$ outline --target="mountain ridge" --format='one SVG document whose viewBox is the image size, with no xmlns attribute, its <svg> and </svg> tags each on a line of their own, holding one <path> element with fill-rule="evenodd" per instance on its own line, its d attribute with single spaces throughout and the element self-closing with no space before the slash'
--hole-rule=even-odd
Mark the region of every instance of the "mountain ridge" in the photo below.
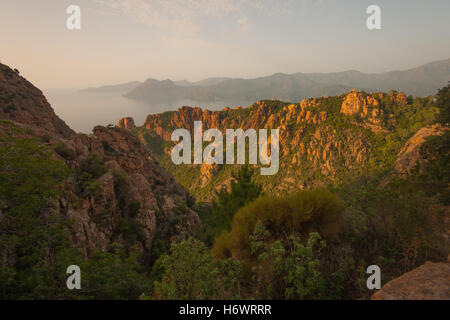
<svg viewBox="0 0 450 320">
<path fill-rule="evenodd" d="M 375 170 L 392 170 L 395 164 L 393 156 L 387 162 L 381 155 L 384 147 L 394 148 L 390 153 L 398 154 L 402 145 L 419 129 L 431 123 L 436 111 L 432 104 L 433 97 L 417 98 L 406 97 L 405 93 L 392 91 L 388 94 L 380 92 L 371 94 L 353 89 L 345 94 L 328 97 L 305 99 L 298 103 L 291 103 L 274 100 L 261 100 L 245 108 L 228 108 L 218 111 L 185 106 L 177 110 L 156 114 L 150 114 L 142 127 L 132 128 L 132 130 L 166 169 L 174 175 L 177 180 L 200 200 L 210 200 L 215 191 L 228 184 L 234 165 L 195 165 L 181 168 L 170 161 L 170 151 L 173 146 L 171 139 L 171 132 L 178 128 L 185 128 L 192 133 L 194 121 L 202 121 L 204 130 L 215 128 L 220 130 L 241 128 L 245 129 L 280 129 L 280 172 L 274 177 L 253 177 L 263 185 L 265 190 L 276 194 L 331 183 L 339 183 L 355 172 L 370 165 Z M 418 119 L 414 126 L 406 125 L 408 117 L 413 117 Z M 390 142 L 399 140 L 391 146 Z"/>
<path fill-rule="evenodd" d="M 165 101 L 190 100 L 202 103 L 218 101 L 230 101 L 237 105 L 241 105 L 253 101 L 268 99 L 277 99 L 285 101 L 297 101 L 307 98 L 315 98 L 342 94 L 354 88 L 366 91 L 381 91 L 386 92 L 390 90 L 403 91 L 406 95 L 425 96 L 435 94 L 438 88 L 445 86 L 450 79 L 450 58 L 429 63 L 405 70 L 397 70 L 381 73 L 365 73 L 355 70 L 325 73 L 305 73 L 299 72 L 290 74 L 284 73 L 278 73 L 249 79 L 220 77 L 210 78 L 194 82 L 183 80 L 179 81 L 148 79 L 142 83 L 137 83 L 124 93 L 124 97 L 149 103 Z M 116 86 L 118 93 L 126 84 Z M 106 88 L 113 89 L 113 85 Z M 93 88 L 90 92 L 96 92 Z"/>
</svg>

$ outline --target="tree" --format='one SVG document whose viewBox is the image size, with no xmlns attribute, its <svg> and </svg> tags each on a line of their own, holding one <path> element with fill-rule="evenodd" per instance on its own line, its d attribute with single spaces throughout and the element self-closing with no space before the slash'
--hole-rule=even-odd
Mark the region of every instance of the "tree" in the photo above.
<svg viewBox="0 0 450 320">
<path fill-rule="evenodd" d="M 89 259 L 81 264 L 81 268 L 83 276 L 82 287 L 79 293 L 79 298 L 102 299 L 137 299 L 145 292 L 151 289 L 151 284 L 150 277 L 145 273 L 145 268 L 140 262 L 142 254 L 137 247 L 132 247 L 127 250 L 122 244 L 114 243 L 105 252 L 99 251 L 94 252 Z"/>
<path fill-rule="evenodd" d="M 234 215 L 239 209 L 260 196 L 262 192 L 262 187 L 252 181 L 254 170 L 247 165 L 242 167 L 239 171 L 233 173 L 233 180 L 228 191 L 224 186 L 217 194 L 217 196 L 213 204 L 211 212 L 209 215 L 204 216 L 203 240 L 208 244 L 211 245 L 215 238 L 221 234 L 222 232 L 230 229 L 232 220 Z"/>
<path fill-rule="evenodd" d="M 447 86 L 440 89 L 437 94 L 437 99 L 436 106 L 439 108 L 440 112 L 438 116 L 438 122 L 444 125 L 448 125 L 450 122 L 450 81 Z"/>
<path fill-rule="evenodd" d="M 192 238 L 179 243 L 172 244 L 169 254 L 162 255 L 154 265 L 154 269 L 158 269 L 162 275 L 159 280 L 155 282 L 153 292 L 152 298 L 157 299 L 235 299 L 239 298 L 239 287 L 240 263 L 229 259 L 223 260 L 217 259 L 213 259 L 206 246 L 201 242 Z"/>
<path fill-rule="evenodd" d="M 254 288 L 253 297 L 259 299 L 319 299 L 327 297 L 327 289 L 326 280 L 320 269 L 321 265 L 321 251 L 325 248 L 325 244 L 318 233 L 310 233 L 307 241 L 303 245 L 301 238 L 294 234 L 284 241 L 279 240 L 275 241 L 271 241 L 270 232 L 266 229 L 260 220 L 256 225 L 252 235 L 250 237 L 250 242 L 252 254 L 257 256 L 257 264 L 252 268 L 253 274 L 253 284 Z"/>
</svg>

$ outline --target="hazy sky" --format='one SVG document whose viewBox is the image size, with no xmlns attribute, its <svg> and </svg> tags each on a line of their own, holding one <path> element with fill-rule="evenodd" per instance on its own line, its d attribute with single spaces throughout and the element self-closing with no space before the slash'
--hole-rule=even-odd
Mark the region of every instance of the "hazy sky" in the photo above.
<svg viewBox="0 0 450 320">
<path fill-rule="evenodd" d="M 267 75 L 278 72 L 290 73 L 301 72 L 328 72 L 354 69 L 365 72 L 380 72 L 415 67 L 431 61 L 450 58 L 450 0 L 192 0 L 0 0 L 0 61 L 20 70 L 23 75 L 40 88 L 77 88 L 117 83 L 148 78 L 182 80 L 196 80 L 216 76 L 239 77 L 247 78 Z M 80 6 L 82 15 L 82 30 L 70 32 L 66 27 L 66 8 L 72 4 Z M 382 30 L 369 31 L 366 26 L 366 8 L 373 3 L 381 7 Z"/>
</svg>

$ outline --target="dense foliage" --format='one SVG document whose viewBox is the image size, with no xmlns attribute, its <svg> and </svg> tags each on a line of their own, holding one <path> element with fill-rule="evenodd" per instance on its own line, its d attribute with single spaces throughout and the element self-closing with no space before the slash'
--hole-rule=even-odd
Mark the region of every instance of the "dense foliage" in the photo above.
<svg viewBox="0 0 450 320">
<path fill-rule="evenodd" d="M 202 240 L 211 245 L 213 242 L 222 232 L 227 231 L 231 228 L 231 222 L 235 213 L 242 207 L 253 200 L 257 198 L 261 195 L 262 190 L 261 186 L 252 181 L 253 169 L 248 166 L 244 166 L 239 170 L 232 173 L 232 180 L 229 188 L 223 187 L 221 189 L 217 194 L 210 209 L 206 208 L 200 210 L 203 223 Z"/>
<path fill-rule="evenodd" d="M 170 253 L 162 256 L 158 259 L 154 266 L 155 274 L 160 273 L 160 280 L 155 282 L 152 298 L 157 299 L 234 299 L 239 298 L 239 292 L 240 262 L 229 259 L 213 259 L 207 247 L 201 241 L 190 239 L 171 246 Z"/>
<path fill-rule="evenodd" d="M 231 230 L 222 234 L 216 241 L 212 249 L 214 255 L 220 257 L 231 257 L 244 260 L 252 259 L 250 241 L 250 237 L 258 221 L 262 221 L 266 228 L 270 230 L 275 239 L 287 237 L 296 233 L 306 235 L 311 232 L 316 231 L 328 238 L 334 238 L 342 225 L 342 206 L 338 199 L 327 191 L 318 189 L 312 190 L 304 191 L 287 196 L 278 198 L 271 196 L 264 196 L 252 202 L 238 211 L 233 219 Z"/>
</svg>

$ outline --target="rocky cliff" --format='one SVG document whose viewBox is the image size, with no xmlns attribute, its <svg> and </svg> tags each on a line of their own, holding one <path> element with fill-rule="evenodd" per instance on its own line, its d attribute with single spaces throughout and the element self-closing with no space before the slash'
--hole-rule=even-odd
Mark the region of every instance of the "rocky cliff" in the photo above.
<svg viewBox="0 0 450 320">
<path fill-rule="evenodd" d="M 6 65 L 0 64 L 0 119 L 6 119 L 18 122 L 42 129 L 53 135 L 60 137 L 73 137 L 76 133 L 66 125 L 55 113 L 39 89 L 34 86 L 24 78 L 20 76 L 18 70 L 13 70 Z"/>
<path fill-rule="evenodd" d="M 130 241 L 140 245 L 142 249 L 151 250 L 153 241 L 156 236 L 164 240 L 175 238 L 183 238 L 192 233 L 199 223 L 198 215 L 189 207 L 192 202 L 189 195 L 149 154 L 147 150 L 135 136 L 125 129 L 116 128 L 94 127 L 94 135 L 77 134 L 57 117 L 40 90 L 5 65 L 0 65 L 0 120 L 0 134 L 13 134 L 22 138 L 33 137 L 54 151 L 54 157 L 64 162 L 72 171 L 63 188 L 61 197 L 54 206 L 54 210 L 73 221 L 73 245 L 84 248 L 87 255 L 95 249 L 105 250 L 112 241 Z M 132 128 L 132 122 L 123 120 L 123 127 Z"/>
<path fill-rule="evenodd" d="M 333 97 L 326 97 L 315 99 L 305 99 L 298 103 L 287 103 L 269 100 L 259 101 L 247 108 L 226 108 L 221 111 L 211 111 L 198 108 L 183 107 L 174 112 L 168 112 L 148 116 L 143 126 L 134 131 L 149 148 L 153 155 L 186 187 L 200 199 L 208 200 L 212 192 L 225 184 L 230 175 L 230 166 L 185 166 L 184 171 L 170 162 L 170 151 L 174 144 L 170 141 L 171 133 L 178 128 L 187 128 L 192 134 L 194 121 L 202 121 L 204 130 L 216 127 L 225 133 L 225 129 L 263 129 L 280 129 L 280 171 L 275 177 L 254 177 L 263 183 L 265 189 L 277 192 L 301 189 L 325 183 L 334 183 L 367 167 L 378 161 L 377 166 L 386 168 L 394 163 L 385 164 L 380 159 L 383 145 L 387 143 L 387 138 L 396 135 L 401 122 L 409 111 L 415 108 L 403 93 L 392 92 L 388 93 L 367 93 L 354 90 L 346 94 Z M 194 175 L 199 179 L 191 179 Z"/>
<path fill-rule="evenodd" d="M 127 129 L 133 129 L 136 127 L 134 121 L 134 119 L 130 117 L 125 117 L 120 120 L 119 121 L 116 126 L 120 128 Z"/>
</svg>

